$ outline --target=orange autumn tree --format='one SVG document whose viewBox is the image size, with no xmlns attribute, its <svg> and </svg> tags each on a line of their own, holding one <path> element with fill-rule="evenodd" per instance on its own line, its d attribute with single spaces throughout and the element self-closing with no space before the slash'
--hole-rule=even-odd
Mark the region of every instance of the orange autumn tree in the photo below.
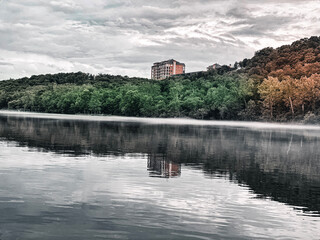
<svg viewBox="0 0 320 240">
<path fill-rule="evenodd" d="M 264 106 L 263 113 L 265 115 L 270 115 L 270 119 L 273 119 L 273 113 L 276 105 L 277 106 L 282 100 L 282 94 L 280 84 L 281 84 L 277 77 L 269 77 L 268 78 L 264 80 L 260 86 L 258 88 L 258 93 L 260 94 L 263 101 L 263 108 Z"/>
<path fill-rule="evenodd" d="M 298 90 L 297 92 L 297 80 L 289 76 L 285 76 L 283 82 L 282 80 L 279 84 L 279 88 L 280 88 L 279 94 L 281 94 L 282 100 L 284 103 L 286 107 L 290 108 L 290 110 L 293 118 L 295 113 L 294 107 L 295 105 L 294 103 L 296 99 Z"/>
<path fill-rule="evenodd" d="M 320 74 L 314 74 L 309 77 L 302 77 L 297 83 L 297 90 L 296 94 L 297 98 L 297 104 L 301 106 L 302 113 L 304 114 L 305 110 L 306 109 L 310 111 L 315 112 L 316 110 L 316 105 L 320 100 Z"/>
<path fill-rule="evenodd" d="M 241 66 L 240 72 L 248 74 L 259 86 L 255 100 L 257 105 L 262 104 L 260 109 L 264 116 L 272 119 L 283 120 L 292 118 L 297 119 L 301 119 L 307 112 L 311 112 L 316 115 L 320 113 L 320 36 L 307 38 L 296 41 L 289 45 L 285 45 L 278 48 L 266 48 L 256 52 L 254 56 L 250 59 L 246 59 L 238 64 Z"/>
<path fill-rule="evenodd" d="M 260 94 L 264 108 L 262 112 L 266 115 L 270 115 L 270 119 L 274 119 L 274 112 L 278 112 L 279 116 L 284 115 L 285 117 L 291 114 L 293 119 L 297 114 L 305 114 L 306 110 L 315 113 L 317 104 L 320 102 L 320 74 L 314 74 L 309 77 L 303 77 L 300 79 L 295 79 L 289 76 L 284 76 L 282 81 L 275 77 L 269 77 L 263 81 L 258 90 Z"/>
</svg>

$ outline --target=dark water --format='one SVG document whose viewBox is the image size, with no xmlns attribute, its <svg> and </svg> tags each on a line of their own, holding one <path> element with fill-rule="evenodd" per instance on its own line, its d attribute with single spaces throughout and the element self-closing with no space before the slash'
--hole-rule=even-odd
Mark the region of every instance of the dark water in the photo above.
<svg viewBox="0 0 320 240">
<path fill-rule="evenodd" d="M 79 121 L 71 120 L 15 117 L 2 114 L 0 118 L 0 240 L 15 239 L 320 239 L 320 130 L 291 129 L 252 129 L 237 127 L 155 124 L 127 122 Z"/>
</svg>

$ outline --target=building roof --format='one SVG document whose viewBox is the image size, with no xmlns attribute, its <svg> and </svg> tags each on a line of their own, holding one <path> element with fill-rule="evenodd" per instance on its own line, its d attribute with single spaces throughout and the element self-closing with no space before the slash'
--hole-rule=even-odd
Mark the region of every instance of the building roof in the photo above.
<svg viewBox="0 0 320 240">
<path fill-rule="evenodd" d="M 169 59 L 169 60 L 158 62 L 152 63 L 155 65 L 169 64 L 173 64 L 174 60 L 175 61 L 177 65 L 186 65 L 183 63 L 181 63 L 173 59 Z"/>
</svg>

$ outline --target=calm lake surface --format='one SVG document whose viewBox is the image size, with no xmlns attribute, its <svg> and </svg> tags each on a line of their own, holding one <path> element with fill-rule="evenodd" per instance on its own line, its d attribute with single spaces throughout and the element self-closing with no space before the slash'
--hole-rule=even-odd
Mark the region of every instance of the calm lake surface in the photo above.
<svg viewBox="0 0 320 240">
<path fill-rule="evenodd" d="M 235 123 L 228 126 L 209 124 L 203 121 L 173 120 L 159 120 L 155 121 L 120 118 L 85 118 L 81 120 L 69 117 L 53 115 L 15 114 L 0 112 L 0 240 L 17 239 L 151 239 L 320 239 L 320 128 L 288 127 L 250 123 L 244 126 Z"/>
</svg>

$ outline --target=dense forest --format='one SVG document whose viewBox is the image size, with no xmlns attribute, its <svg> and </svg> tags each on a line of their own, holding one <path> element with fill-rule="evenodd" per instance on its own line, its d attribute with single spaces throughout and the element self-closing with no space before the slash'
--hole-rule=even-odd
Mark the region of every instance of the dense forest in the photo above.
<svg viewBox="0 0 320 240">
<path fill-rule="evenodd" d="M 224 67 L 210 71 L 176 76 L 160 81 L 102 74 L 94 75 L 83 73 L 66 73 L 39 75 L 15 80 L 0 81 L 0 108 L 27 111 L 74 114 L 78 113 L 154 117 L 188 117 L 200 119 L 225 119 L 286 121 L 290 120 L 310 122 L 318 122 L 320 115 L 320 36 L 297 41 L 290 45 L 286 45 L 275 49 L 271 48 L 266 48 L 256 52 L 253 58 L 244 60 L 235 64 L 235 68 Z"/>
</svg>

